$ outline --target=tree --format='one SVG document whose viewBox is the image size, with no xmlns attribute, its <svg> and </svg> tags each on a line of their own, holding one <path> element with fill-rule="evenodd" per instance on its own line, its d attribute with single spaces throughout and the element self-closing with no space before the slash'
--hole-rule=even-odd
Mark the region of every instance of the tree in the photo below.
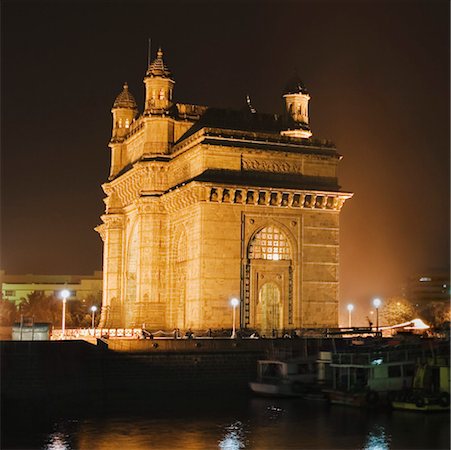
<svg viewBox="0 0 451 450">
<path fill-rule="evenodd" d="M 419 307 L 420 317 L 429 325 L 436 327 L 438 327 L 445 323 L 451 321 L 451 314 L 450 305 L 448 302 L 440 301 L 431 301 L 426 304 Z"/>
<path fill-rule="evenodd" d="M 384 325 L 390 326 L 409 321 L 416 318 L 416 314 L 414 306 L 406 299 L 402 297 L 393 297 L 386 300 L 382 305 L 380 309 L 380 313 L 381 321 Z"/>
<path fill-rule="evenodd" d="M 35 291 L 27 296 L 27 299 L 22 300 L 19 306 L 21 314 L 26 317 L 32 317 L 35 322 L 49 322 L 53 324 L 61 324 L 62 302 L 54 296 L 47 296 L 42 292 Z M 70 319 L 68 316 L 65 320 Z"/>
<path fill-rule="evenodd" d="M 12 302 L 6 299 L 0 299 L 0 326 L 11 326 L 15 322 L 17 314 L 17 308 L 14 302 Z"/>
</svg>

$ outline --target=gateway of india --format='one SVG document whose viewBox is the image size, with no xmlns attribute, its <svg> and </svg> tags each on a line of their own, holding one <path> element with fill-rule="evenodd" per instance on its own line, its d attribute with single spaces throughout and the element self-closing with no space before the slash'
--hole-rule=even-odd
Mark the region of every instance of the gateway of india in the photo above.
<svg viewBox="0 0 451 450">
<path fill-rule="evenodd" d="M 336 327 L 338 323 L 339 273 L 339 214 L 344 203 L 352 194 L 339 191 L 337 168 L 341 156 L 331 142 L 312 139 L 308 114 L 309 95 L 303 84 L 295 78 L 283 92 L 286 112 L 282 115 L 256 113 L 249 100 L 245 110 L 235 111 L 176 102 L 174 98 L 174 80 L 163 59 L 161 48 L 148 67 L 144 80 L 146 94 L 143 114 L 139 114 L 135 100 L 126 83 L 112 106 L 111 166 L 108 181 L 104 186 L 106 210 L 97 229 L 104 243 L 103 270 L 103 299 L 101 327 L 141 327 L 143 323 L 147 329 L 179 329 L 206 330 L 232 327 L 232 298 L 240 299 L 236 311 L 237 327 L 254 329 L 262 333 L 308 327 Z"/>
</svg>

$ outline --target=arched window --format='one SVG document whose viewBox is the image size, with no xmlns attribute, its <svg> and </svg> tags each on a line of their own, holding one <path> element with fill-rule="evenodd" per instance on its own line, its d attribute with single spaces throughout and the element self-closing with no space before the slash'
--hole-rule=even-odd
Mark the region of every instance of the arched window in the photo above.
<svg viewBox="0 0 451 450">
<path fill-rule="evenodd" d="M 277 261 L 280 260 L 291 260 L 291 248 L 287 236 L 279 229 L 273 226 L 269 226 L 259 231 L 253 238 L 250 243 L 248 249 L 248 259 L 260 259 Z"/>
</svg>

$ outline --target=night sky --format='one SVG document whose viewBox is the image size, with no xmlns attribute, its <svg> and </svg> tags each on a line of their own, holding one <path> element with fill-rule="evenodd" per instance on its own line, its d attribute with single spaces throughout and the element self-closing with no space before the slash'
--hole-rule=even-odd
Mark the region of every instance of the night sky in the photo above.
<svg viewBox="0 0 451 450">
<path fill-rule="evenodd" d="M 2 148 L 1 267 L 9 273 L 86 274 L 102 269 L 102 242 L 94 230 L 104 210 L 102 186 L 109 174 L 109 140 L 111 133 L 111 105 L 127 80 L 142 113 L 148 40 L 151 36 L 153 57 L 159 44 L 176 81 L 175 101 L 241 109 L 248 93 L 257 111 L 279 113 L 283 107 L 281 95 L 285 83 L 297 70 L 311 94 L 310 119 L 314 137 L 332 139 L 344 157 L 339 170 L 341 189 L 355 193 L 341 211 L 341 297 L 343 305 L 351 300 L 366 304 L 373 295 L 387 296 L 398 293 L 406 276 L 437 268 L 449 270 L 449 1 L 365 1 L 251 2 L 247 1 L 111 2 L 87 1 L 70 2 L 18 1 L 2 1 L 2 67 L 1 76 Z"/>
</svg>

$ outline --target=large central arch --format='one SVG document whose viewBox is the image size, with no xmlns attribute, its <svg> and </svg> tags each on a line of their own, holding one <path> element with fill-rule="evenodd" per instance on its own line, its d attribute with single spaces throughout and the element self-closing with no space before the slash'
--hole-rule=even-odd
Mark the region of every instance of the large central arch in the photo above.
<svg viewBox="0 0 451 450">
<path fill-rule="evenodd" d="M 251 238 L 247 247 L 244 283 L 244 295 L 245 325 L 257 329 L 263 334 L 271 334 L 293 326 L 293 246 L 286 232 L 279 226 L 271 224 L 258 230 Z"/>
</svg>

